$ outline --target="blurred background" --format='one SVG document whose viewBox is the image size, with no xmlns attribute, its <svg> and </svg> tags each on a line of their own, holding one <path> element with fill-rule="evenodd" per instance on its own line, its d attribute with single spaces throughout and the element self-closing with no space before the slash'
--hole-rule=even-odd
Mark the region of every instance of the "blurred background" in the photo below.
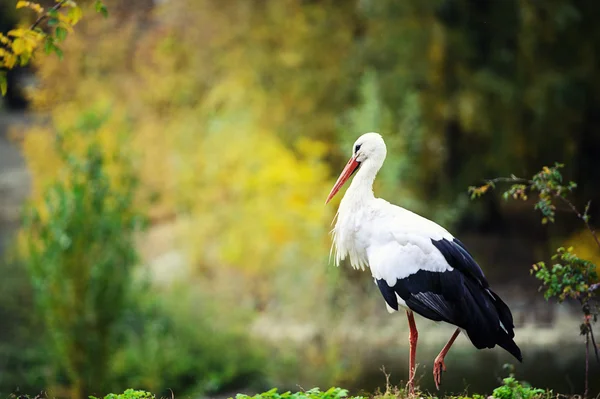
<svg viewBox="0 0 600 399">
<path fill-rule="evenodd" d="M 515 174 L 526 178 L 556 161 L 565 163 L 565 177 L 579 183 L 574 202 L 579 206 L 592 199 L 592 222 L 600 218 L 600 26 L 597 22 L 600 5 L 597 1 L 441 0 L 133 0 L 107 1 L 108 19 L 89 10 L 63 45 L 64 59 L 40 54 L 33 66 L 10 71 L 9 91 L 0 109 L 0 394 L 37 393 L 44 389 L 52 396 L 75 398 L 133 387 L 181 397 L 216 397 L 277 387 L 281 389 L 343 386 L 355 393 L 385 386 L 384 366 L 395 385 L 407 380 L 408 328 L 404 315 L 389 315 L 369 273 L 331 265 L 329 257 L 331 223 L 340 198 L 325 208 L 324 201 L 360 133 L 380 131 L 388 145 L 388 159 L 376 183 L 375 194 L 441 223 L 468 245 L 493 286 L 514 311 L 517 341 L 524 353 L 525 363 L 515 365 L 516 378 L 566 394 L 582 392 L 586 350 L 579 332 L 580 310 L 576 304 L 546 302 L 529 270 L 532 263 L 548 259 L 558 245 L 574 245 L 579 256 L 600 263 L 597 249 L 572 214 L 559 214 L 556 225 L 544 226 L 528 202 L 503 202 L 498 192 L 470 202 L 467 188 L 494 176 Z M 447 358 L 443 386 L 445 392 L 490 392 L 508 372 L 502 366 L 515 360 L 500 349 L 478 351 L 461 335 Z M 420 345 L 417 357 L 421 388 L 433 390 L 432 361 L 454 329 L 418 318 Z M 0 30 L 5 32 L 31 17 L 11 0 L 0 0 Z M 590 363 L 591 393 L 600 393 L 600 365 Z"/>
</svg>

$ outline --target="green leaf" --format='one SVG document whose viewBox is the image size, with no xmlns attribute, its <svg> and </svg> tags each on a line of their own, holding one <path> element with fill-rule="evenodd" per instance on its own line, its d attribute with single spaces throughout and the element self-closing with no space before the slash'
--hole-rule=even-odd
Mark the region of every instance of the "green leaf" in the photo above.
<svg viewBox="0 0 600 399">
<path fill-rule="evenodd" d="M 19 59 L 21 67 L 22 66 L 24 66 L 28 64 L 31 58 L 32 54 L 31 52 L 27 52 L 29 53 L 24 53 L 20 55 Z"/>
<path fill-rule="evenodd" d="M 63 41 L 65 40 L 68 32 L 67 31 L 65 28 L 58 26 L 55 30 L 55 34 L 57 39 L 62 42 Z"/>
<path fill-rule="evenodd" d="M 54 46 L 54 51 L 57 55 L 60 60 L 62 60 L 64 55 L 62 50 L 59 48 L 60 47 Z"/>
<path fill-rule="evenodd" d="M 53 37 L 49 36 L 47 36 L 45 41 L 44 44 L 44 50 L 46 54 L 50 54 L 51 52 L 55 51 L 56 46 L 55 46 Z"/>
<path fill-rule="evenodd" d="M 7 81 L 6 72 L 2 71 L 0 71 L 0 91 L 3 97 L 4 96 L 5 96 L 7 92 Z"/>
<path fill-rule="evenodd" d="M 59 22 L 58 18 L 54 17 L 50 17 L 48 21 L 48 26 L 55 26 L 59 24 Z"/>
<path fill-rule="evenodd" d="M 98 0 L 96 0 L 94 5 L 96 12 L 101 13 L 105 18 L 108 17 L 108 11 L 106 7 L 103 2 L 104 1 Z"/>
</svg>

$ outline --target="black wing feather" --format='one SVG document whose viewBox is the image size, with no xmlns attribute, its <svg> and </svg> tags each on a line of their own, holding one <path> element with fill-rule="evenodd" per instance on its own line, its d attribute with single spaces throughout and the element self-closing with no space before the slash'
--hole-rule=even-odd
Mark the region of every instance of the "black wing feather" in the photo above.
<svg viewBox="0 0 600 399">
<path fill-rule="evenodd" d="M 444 239 L 440 240 L 430 240 L 433 244 L 443 255 L 450 266 L 461 271 L 464 274 L 473 278 L 485 288 L 489 287 L 489 284 L 482 270 L 475 261 L 462 242 L 455 238 L 452 242 Z"/>
<path fill-rule="evenodd" d="M 509 308 L 491 289 L 482 271 L 461 241 L 432 240 L 433 245 L 442 253 L 448 263 L 454 269 L 440 272 L 421 270 L 414 274 L 398 280 L 394 286 L 390 286 L 383 280 L 376 280 L 383 297 L 391 308 L 398 310 L 397 294 L 411 310 L 422 316 L 435 321 L 444 321 L 457 326 L 465 330 L 471 341 L 478 349 L 494 347 L 498 345 L 505 349 L 520 361 L 523 361 L 520 350 L 513 340 L 514 334 L 513 318 Z"/>
</svg>

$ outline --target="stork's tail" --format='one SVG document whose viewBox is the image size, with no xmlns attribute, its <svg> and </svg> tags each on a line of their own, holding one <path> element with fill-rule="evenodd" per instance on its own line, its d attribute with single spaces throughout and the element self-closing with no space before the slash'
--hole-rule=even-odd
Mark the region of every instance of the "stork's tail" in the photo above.
<svg viewBox="0 0 600 399">
<path fill-rule="evenodd" d="M 493 302 L 498 314 L 502 328 L 498 331 L 497 344 L 515 357 L 519 362 L 523 361 L 521 350 L 514 341 L 514 329 L 513 318 L 510 310 L 508 307 L 497 294 L 490 290 L 488 290 L 493 299 Z"/>
<path fill-rule="evenodd" d="M 510 338 L 507 334 L 503 334 L 499 338 L 497 342 L 498 345 L 507 351 L 516 358 L 520 362 L 524 361 L 523 360 L 520 348 L 517 345 L 512 338 Z"/>
</svg>

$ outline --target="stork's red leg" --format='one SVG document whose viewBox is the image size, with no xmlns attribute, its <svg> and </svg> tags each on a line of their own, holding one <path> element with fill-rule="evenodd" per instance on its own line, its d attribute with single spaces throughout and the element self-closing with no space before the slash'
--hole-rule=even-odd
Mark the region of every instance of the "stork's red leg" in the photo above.
<svg viewBox="0 0 600 399">
<path fill-rule="evenodd" d="M 418 333 L 414 319 L 414 316 L 412 311 L 407 310 L 407 316 L 409 324 L 410 331 L 409 332 L 410 354 L 409 365 L 409 380 L 408 382 L 409 394 L 414 394 L 414 382 L 416 370 L 415 362 L 416 360 L 416 349 L 418 337 Z"/>
<path fill-rule="evenodd" d="M 454 342 L 461 330 L 457 328 L 447 343 L 435 359 L 433 369 L 434 381 L 438 390 L 441 384 L 441 380 L 442 370 L 446 372 L 446 367 L 444 361 L 445 356 Z"/>
</svg>

